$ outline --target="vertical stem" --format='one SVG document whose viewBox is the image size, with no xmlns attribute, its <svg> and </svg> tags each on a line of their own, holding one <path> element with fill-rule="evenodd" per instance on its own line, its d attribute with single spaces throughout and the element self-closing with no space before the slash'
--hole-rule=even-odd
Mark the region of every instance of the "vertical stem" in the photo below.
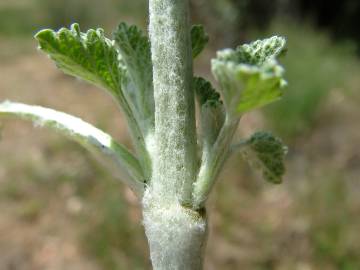
<svg viewBox="0 0 360 270">
<path fill-rule="evenodd" d="M 162 202 L 173 202 L 179 198 L 183 204 L 190 204 L 192 184 L 195 178 L 196 164 L 196 141 L 194 99 L 192 88 L 192 57 L 189 24 L 189 5 L 188 0 L 150 0 L 150 25 L 149 29 L 150 34 L 153 69 L 155 108 L 155 152 L 151 185 L 152 193 L 160 196 Z"/>
<path fill-rule="evenodd" d="M 153 73 L 155 108 L 155 149 L 152 157 L 153 163 L 153 172 L 150 186 L 146 189 L 143 199 L 143 217 L 145 230 L 149 243 L 152 263 L 155 270 L 202 270 L 203 252 L 206 242 L 207 220 L 201 211 L 195 211 L 182 205 L 190 205 L 192 197 L 192 185 L 196 175 L 196 140 L 194 98 L 192 87 L 192 56 L 190 36 L 188 0 L 150 0 L 150 34 L 153 69 Z"/>
</svg>

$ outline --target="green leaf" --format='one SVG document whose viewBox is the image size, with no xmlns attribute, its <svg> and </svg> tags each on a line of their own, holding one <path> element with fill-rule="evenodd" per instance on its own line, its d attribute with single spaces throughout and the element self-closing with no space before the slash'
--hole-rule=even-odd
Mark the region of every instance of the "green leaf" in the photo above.
<svg viewBox="0 0 360 270">
<path fill-rule="evenodd" d="M 278 184 L 282 182 L 282 177 L 285 173 L 284 158 L 287 152 L 287 148 L 280 139 L 274 136 L 268 132 L 256 132 L 247 140 L 241 144 L 242 148 L 241 148 L 245 158 L 252 165 L 256 168 L 262 169 L 263 176 L 267 181 Z"/>
<path fill-rule="evenodd" d="M 231 117 L 236 118 L 253 109 L 258 108 L 275 101 L 281 97 L 283 93 L 283 89 L 287 82 L 283 78 L 284 71 L 275 58 L 285 51 L 285 38 L 275 36 L 271 38 L 256 41 L 252 43 L 239 46 L 236 50 L 228 49 L 218 52 L 217 58 L 212 60 L 212 70 L 217 80 L 219 81 L 227 112 Z"/>
<path fill-rule="evenodd" d="M 40 49 L 49 55 L 55 62 L 58 67 L 67 74 L 74 76 L 95 84 L 108 90 L 116 96 L 121 96 L 121 81 L 124 70 L 120 66 L 118 53 L 113 42 L 105 37 L 102 29 L 93 30 L 91 29 L 84 33 L 80 32 L 80 28 L 78 24 L 73 24 L 70 29 L 62 28 L 56 32 L 50 29 L 46 29 L 38 32 L 35 36 L 39 43 Z"/>
<path fill-rule="evenodd" d="M 122 175 L 121 179 L 133 189 L 138 194 L 143 193 L 144 183 L 144 175 L 138 159 L 131 154 L 126 148 L 118 143 L 109 135 L 78 118 L 67 114 L 50 109 L 37 106 L 32 106 L 24 104 L 6 101 L 0 104 L 0 116 L 13 116 L 32 121 L 36 126 L 47 127 L 53 129 L 62 134 L 78 142 L 93 153 L 100 157 L 104 164 L 114 170 L 118 175 Z M 119 172 L 120 167 L 126 172 L 126 176 Z"/>
<path fill-rule="evenodd" d="M 150 130 L 154 124 L 154 113 L 155 107 L 154 102 L 152 65 L 150 44 L 149 40 L 137 26 L 129 26 L 124 23 L 120 23 L 117 29 L 114 33 L 114 38 L 118 49 L 127 68 L 127 71 L 122 82 L 124 92 L 131 101 L 132 106 L 134 106 L 133 110 L 137 115 L 138 121 L 144 124 Z"/>
<path fill-rule="evenodd" d="M 201 25 L 193 25 L 191 29 L 191 34 L 192 52 L 193 58 L 196 58 L 203 50 L 207 44 L 209 40 L 209 36 L 208 35 L 205 31 L 204 27 Z"/>
<path fill-rule="evenodd" d="M 224 123 L 225 115 L 222 101 L 220 99 L 220 95 L 213 87 L 210 82 L 200 77 L 195 77 L 193 82 L 196 95 L 200 108 L 200 119 L 201 135 L 205 151 L 209 150 L 215 142 Z"/>
</svg>

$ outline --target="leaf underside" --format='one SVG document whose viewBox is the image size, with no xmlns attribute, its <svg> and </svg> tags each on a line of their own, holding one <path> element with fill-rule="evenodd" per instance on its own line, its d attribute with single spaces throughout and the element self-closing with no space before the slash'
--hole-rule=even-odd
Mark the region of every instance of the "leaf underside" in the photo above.
<svg viewBox="0 0 360 270">
<path fill-rule="evenodd" d="M 144 178 L 141 167 L 138 160 L 123 146 L 118 143 L 107 134 L 91 125 L 76 117 L 60 112 L 51 109 L 6 101 L 0 104 L 0 116 L 12 116 L 31 121 L 37 126 L 47 127 L 56 131 L 76 141 L 95 154 L 100 156 L 103 161 L 113 170 L 123 169 L 127 173 L 128 177 L 120 177 L 138 194 L 142 193 L 144 182 Z M 116 171 L 118 175 L 124 175 Z"/>
</svg>

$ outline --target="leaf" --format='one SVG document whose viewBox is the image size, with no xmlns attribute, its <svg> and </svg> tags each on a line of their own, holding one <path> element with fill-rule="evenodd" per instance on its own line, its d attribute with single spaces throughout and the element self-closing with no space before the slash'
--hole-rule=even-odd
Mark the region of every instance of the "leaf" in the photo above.
<svg viewBox="0 0 360 270">
<path fill-rule="evenodd" d="M 222 101 L 220 99 L 220 95 L 213 87 L 210 82 L 200 77 L 195 77 L 193 82 L 196 95 L 199 102 L 200 108 L 200 118 L 201 134 L 204 148 L 209 149 L 214 144 L 219 133 L 224 123 L 225 115 Z"/>
<path fill-rule="evenodd" d="M 47 127 L 53 129 L 66 136 L 78 142 L 92 152 L 100 156 L 102 161 L 113 169 L 118 171 L 120 167 L 127 173 L 128 177 L 121 177 L 133 190 L 139 194 L 143 193 L 144 183 L 144 176 L 139 161 L 123 146 L 118 143 L 109 135 L 78 118 L 67 114 L 50 109 L 37 106 L 32 106 L 20 103 L 6 101 L 0 104 L 0 116 L 13 116 L 32 121 L 36 126 Z"/>
<path fill-rule="evenodd" d="M 204 27 L 201 25 L 193 25 L 191 29 L 191 36 L 192 50 L 192 54 L 193 58 L 196 58 L 203 50 L 207 44 L 209 40 L 209 36 L 208 35 L 205 31 Z"/>
<path fill-rule="evenodd" d="M 137 26 L 129 26 L 124 23 L 120 23 L 117 29 L 114 33 L 114 38 L 118 49 L 127 68 L 127 71 L 122 82 L 125 94 L 126 94 L 129 100 L 130 98 L 134 107 L 133 111 L 137 113 L 138 121 L 144 123 L 149 129 L 153 127 L 154 123 L 154 113 L 155 107 L 154 102 L 152 65 L 151 56 L 150 41 Z"/>
<path fill-rule="evenodd" d="M 282 182 L 282 177 L 285 173 L 284 158 L 287 152 L 287 148 L 280 139 L 274 136 L 269 132 L 256 132 L 249 138 L 243 146 L 246 145 L 247 146 L 242 148 L 242 151 L 246 160 L 252 165 L 256 168 L 258 168 L 262 171 L 264 179 L 270 182 L 277 184 Z"/>
<path fill-rule="evenodd" d="M 219 82 L 227 111 L 231 117 L 236 118 L 249 111 L 258 108 L 275 101 L 281 97 L 283 93 L 283 89 L 287 82 L 283 78 L 284 71 L 275 58 L 285 51 L 285 38 L 275 36 L 271 38 L 256 41 L 252 43 L 239 46 L 236 50 L 228 49 L 218 52 L 217 58 L 212 60 L 212 70 L 216 78 Z"/>
<path fill-rule="evenodd" d="M 72 24 L 70 29 L 62 28 L 56 32 L 50 29 L 46 29 L 38 32 L 35 36 L 39 43 L 40 49 L 49 55 L 51 59 L 55 61 L 56 65 L 65 73 L 95 84 L 108 90 L 116 96 L 121 96 L 121 81 L 124 71 L 120 66 L 119 59 L 119 55 L 112 41 L 106 38 L 102 29 L 95 30 L 91 29 L 84 33 L 80 32 L 80 28 L 78 24 Z"/>
</svg>

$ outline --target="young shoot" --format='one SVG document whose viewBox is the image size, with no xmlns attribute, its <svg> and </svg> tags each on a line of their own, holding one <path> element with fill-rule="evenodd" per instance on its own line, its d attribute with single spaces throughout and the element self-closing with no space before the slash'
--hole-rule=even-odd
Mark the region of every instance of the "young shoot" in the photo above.
<svg viewBox="0 0 360 270">
<path fill-rule="evenodd" d="M 118 105 L 127 122 L 134 150 L 128 149 L 109 135 L 78 118 L 46 108 L 7 101 L 0 103 L 0 116 L 13 116 L 32 121 L 38 125 L 50 128 L 78 142 L 100 158 L 111 170 L 121 174 L 119 178 L 133 190 L 141 202 L 145 232 L 148 239 L 153 268 L 157 270 L 173 269 L 200 270 L 203 265 L 203 252 L 206 246 L 207 224 L 206 202 L 226 160 L 235 151 L 241 151 L 245 159 L 261 171 L 266 181 L 280 183 L 285 170 L 283 164 L 286 148 L 280 139 L 267 132 L 257 132 L 249 138 L 244 138 L 234 144 L 233 139 L 241 118 L 244 114 L 281 98 L 286 82 L 283 77 L 284 70 L 276 59 L 285 51 L 285 38 L 276 36 L 242 45 L 234 49 L 221 50 L 211 62 L 212 72 L 219 85 L 218 91 L 206 79 L 193 75 L 193 61 L 204 49 L 209 39 L 203 27 L 199 25 L 190 26 L 188 1 L 149 0 L 150 16 L 149 35 L 145 35 L 138 27 L 121 23 L 114 32 L 111 38 L 107 37 L 102 29 L 91 29 L 83 33 L 77 23 L 57 31 L 48 29 L 42 30 L 35 35 L 41 51 L 48 55 L 64 73 L 83 80 L 107 91 Z M 200 109 L 198 131 L 195 124 L 195 101 Z"/>
</svg>

